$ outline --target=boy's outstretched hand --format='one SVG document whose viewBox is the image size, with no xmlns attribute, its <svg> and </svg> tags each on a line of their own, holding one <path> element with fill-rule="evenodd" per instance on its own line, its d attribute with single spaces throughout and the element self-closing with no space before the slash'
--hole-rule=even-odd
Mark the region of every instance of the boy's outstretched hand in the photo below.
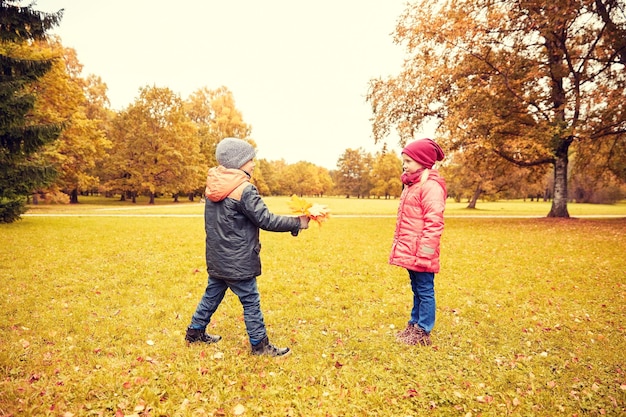
<svg viewBox="0 0 626 417">
<path fill-rule="evenodd" d="M 306 215 L 300 215 L 298 217 L 300 221 L 300 229 L 308 229 L 309 225 L 309 217 Z"/>
</svg>

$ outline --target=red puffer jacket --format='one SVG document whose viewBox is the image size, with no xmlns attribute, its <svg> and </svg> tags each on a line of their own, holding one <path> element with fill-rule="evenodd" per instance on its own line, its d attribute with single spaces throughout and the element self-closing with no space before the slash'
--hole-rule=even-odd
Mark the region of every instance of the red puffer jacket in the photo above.
<svg viewBox="0 0 626 417">
<path fill-rule="evenodd" d="M 440 241 L 444 226 L 444 220 L 443 216 L 447 192 L 444 179 L 440 176 L 437 170 L 429 169 L 422 177 L 420 182 L 405 187 L 401 195 L 398 211 L 393 243 L 389 260 L 390 264 L 406 268 L 413 271 L 438 273 L 440 268 L 439 258 L 440 250 Z"/>
</svg>

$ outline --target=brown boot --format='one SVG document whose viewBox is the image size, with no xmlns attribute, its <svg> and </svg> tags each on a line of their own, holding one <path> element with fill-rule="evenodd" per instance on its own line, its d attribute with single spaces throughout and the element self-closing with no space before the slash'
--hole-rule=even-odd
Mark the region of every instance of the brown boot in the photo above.
<svg viewBox="0 0 626 417">
<path fill-rule="evenodd" d="M 414 345 L 418 344 L 419 340 L 421 337 L 421 333 L 418 332 L 419 327 L 417 325 L 409 323 L 405 329 L 398 334 L 398 341 L 405 344 L 410 345 Z"/>
<path fill-rule="evenodd" d="M 423 346 L 428 346 L 432 345 L 432 342 L 430 338 L 430 333 L 429 333 L 415 325 L 416 340 L 415 344 L 419 344 Z"/>
<path fill-rule="evenodd" d="M 407 328 L 402 331 L 398 333 L 397 337 L 399 342 L 409 345 L 420 345 L 427 346 L 432 344 L 429 333 L 426 332 L 422 329 L 416 324 L 408 324 Z"/>
<path fill-rule="evenodd" d="M 204 332 L 206 331 L 199 329 L 195 329 L 187 328 L 185 339 L 188 344 L 201 342 L 203 343 L 210 344 L 215 343 L 221 340 L 221 336 L 215 335 L 211 335 Z"/>
<path fill-rule="evenodd" d="M 405 340 L 414 330 L 414 328 L 412 324 L 408 323 L 405 329 L 401 331 L 396 334 L 396 339 L 401 342 L 406 343 Z"/>
<path fill-rule="evenodd" d="M 291 353 L 290 349 L 286 347 L 284 348 L 279 348 L 275 346 L 270 343 L 268 338 L 266 335 L 259 344 L 252 346 L 252 355 L 266 355 L 274 357 L 282 357 L 287 355 Z"/>
</svg>

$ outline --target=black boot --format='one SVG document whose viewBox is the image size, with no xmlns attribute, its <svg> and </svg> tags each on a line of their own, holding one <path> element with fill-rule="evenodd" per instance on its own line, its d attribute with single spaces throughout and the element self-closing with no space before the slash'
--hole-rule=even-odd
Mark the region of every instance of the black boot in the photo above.
<svg viewBox="0 0 626 417">
<path fill-rule="evenodd" d="M 200 342 L 204 343 L 209 344 L 215 343 L 221 340 L 221 336 L 215 335 L 211 335 L 204 332 L 204 330 L 198 329 L 194 329 L 188 328 L 186 333 L 185 340 L 189 343 L 196 343 Z"/>
<path fill-rule="evenodd" d="M 280 357 L 285 356 L 291 353 L 290 349 L 286 347 L 284 348 L 279 348 L 275 346 L 270 343 L 268 338 L 266 335 L 259 344 L 252 346 L 252 355 L 267 355 L 275 357 Z"/>
</svg>

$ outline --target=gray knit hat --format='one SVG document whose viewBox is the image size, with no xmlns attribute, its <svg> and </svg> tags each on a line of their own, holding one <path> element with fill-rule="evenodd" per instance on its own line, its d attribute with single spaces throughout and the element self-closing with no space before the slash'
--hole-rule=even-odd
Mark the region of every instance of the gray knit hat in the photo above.
<svg viewBox="0 0 626 417">
<path fill-rule="evenodd" d="M 249 143 L 241 139 L 229 137 L 230 138 L 225 138 L 219 142 L 216 148 L 216 158 L 218 163 L 226 168 L 232 169 L 236 169 L 240 168 L 255 157 L 256 151 L 254 147 Z"/>
</svg>

